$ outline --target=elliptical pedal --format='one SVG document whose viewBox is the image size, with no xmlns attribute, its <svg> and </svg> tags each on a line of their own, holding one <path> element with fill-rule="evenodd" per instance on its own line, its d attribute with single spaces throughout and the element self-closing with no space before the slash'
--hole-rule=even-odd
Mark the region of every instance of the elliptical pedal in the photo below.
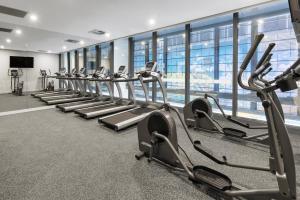
<svg viewBox="0 0 300 200">
<path fill-rule="evenodd" d="M 225 136 L 229 136 L 233 137 L 242 138 L 247 137 L 247 136 L 246 132 L 243 131 L 238 129 L 232 128 L 223 128 L 223 132 Z"/>
<path fill-rule="evenodd" d="M 232 186 L 232 181 L 225 175 L 219 172 L 212 169 L 208 168 L 204 166 L 194 166 L 193 169 L 193 173 L 194 177 L 195 178 L 191 179 L 194 183 L 199 184 L 207 184 L 212 187 L 222 191 L 231 190 Z"/>
</svg>

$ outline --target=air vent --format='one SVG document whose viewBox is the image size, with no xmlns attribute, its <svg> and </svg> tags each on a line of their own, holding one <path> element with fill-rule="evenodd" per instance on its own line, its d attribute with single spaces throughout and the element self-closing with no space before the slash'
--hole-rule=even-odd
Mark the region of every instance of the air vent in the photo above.
<svg viewBox="0 0 300 200">
<path fill-rule="evenodd" d="M 78 40 L 68 39 L 66 40 L 65 41 L 65 42 L 74 43 L 79 43 L 79 41 Z"/>
<path fill-rule="evenodd" d="M 1 28 L 0 26 L 0 32 L 3 32 L 10 33 L 14 30 L 6 28 Z"/>
<path fill-rule="evenodd" d="M 0 5 L 0 13 L 5 14 L 16 17 L 24 18 L 26 16 L 27 12 L 25 11 L 12 8 L 3 6 Z"/>
<path fill-rule="evenodd" d="M 95 29 L 90 31 L 88 32 L 90 33 L 98 35 L 102 35 L 106 33 L 105 32 L 100 30 Z"/>
</svg>

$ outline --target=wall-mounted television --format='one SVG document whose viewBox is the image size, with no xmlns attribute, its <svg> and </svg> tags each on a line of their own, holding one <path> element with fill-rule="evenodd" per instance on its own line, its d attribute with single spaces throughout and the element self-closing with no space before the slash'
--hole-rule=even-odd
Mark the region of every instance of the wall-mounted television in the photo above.
<svg viewBox="0 0 300 200">
<path fill-rule="evenodd" d="M 33 68 L 34 66 L 34 58 L 32 57 L 28 57 L 14 56 L 10 56 L 10 68 Z"/>
</svg>

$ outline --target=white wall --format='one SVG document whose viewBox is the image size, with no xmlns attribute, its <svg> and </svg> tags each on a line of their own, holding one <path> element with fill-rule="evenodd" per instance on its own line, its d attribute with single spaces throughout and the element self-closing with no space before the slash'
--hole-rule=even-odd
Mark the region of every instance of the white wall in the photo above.
<svg viewBox="0 0 300 200">
<path fill-rule="evenodd" d="M 127 67 L 128 69 L 128 38 L 123 38 L 114 41 L 114 72 L 117 72 L 119 67 L 119 66 L 123 65 Z M 120 83 L 121 88 L 122 92 L 123 98 L 127 98 L 128 96 L 128 91 L 126 87 L 126 83 Z M 118 97 L 118 93 L 116 87 L 114 89 L 114 96 Z"/>
<path fill-rule="evenodd" d="M 10 78 L 8 75 L 9 64 L 10 60 L 10 56 L 23 56 L 34 57 L 34 68 L 30 68 L 22 69 L 24 75 L 20 79 L 20 81 L 24 81 L 24 92 L 29 91 L 36 91 L 41 90 L 40 69 L 46 69 L 46 70 L 50 69 L 51 73 L 53 74 L 58 71 L 59 67 L 59 56 L 55 54 L 46 54 L 31 52 L 16 51 L 8 50 L 0 50 L 0 93 L 11 93 L 10 84 Z M 55 81 L 55 88 L 58 88 L 58 81 Z"/>
</svg>

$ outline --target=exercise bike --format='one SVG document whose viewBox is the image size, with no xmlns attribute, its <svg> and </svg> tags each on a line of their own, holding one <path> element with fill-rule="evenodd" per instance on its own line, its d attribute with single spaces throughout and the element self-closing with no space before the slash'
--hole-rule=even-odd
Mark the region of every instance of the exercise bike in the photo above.
<svg viewBox="0 0 300 200">
<path fill-rule="evenodd" d="M 296 178 L 295 166 L 292 149 L 288 134 L 282 115 L 277 107 L 272 94 L 275 90 L 288 91 L 297 88 L 296 80 L 300 80 L 300 71 L 299 60 L 280 76 L 272 81 L 270 81 L 268 87 L 258 78 L 270 67 L 268 58 L 271 48 L 266 49 L 266 53 L 262 58 L 264 61 L 251 75 L 248 82 L 249 86 L 244 85 L 241 78 L 263 37 L 263 33 L 256 37 L 254 42 L 240 68 L 238 76 L 238 82 L 241 87 L 258 93 L 263 105 L 267 120 L 268 132 L 270 140 L 270 146 L 269 167 L 249 166 L 248 165 L 236 164 L 229 162 L 225 156 L 221 157 L 216 156 L 207 148 L 203 146 L 199 140 L 194 140 L 189 132 L 188 128 L 177 109 L 167 104 L 163 105 L 164 110 L 155 111 L 138 124 L 138 132 L 139 148 L 141 153 L 136 155 L 136 159 L 140 159 L 145 156 L 148 157 L 148 162 L 155 161 L 175 170 L 179 170 L 185 172 L 193 183 L 206 186 L 207 190 L 213 190 L 217 196 L 224 199 L 272 200 L 270 199 L 285 200 L 296 200 Z M 219 165 L 225 165 L 230 167 L 269 172 L 276 176 L 278 187 L 270 189 L 247 189 L 233 184 L 230 178 L 224 174 L 205 166 L 195 165 L 179 145 L 177 139 L 177 134 L 175 121 L 170 111 L 174 111 L 183 127 L 185 132 L 194 148 L 198 152 Z M 189 163 L 185 163 L 179 152 L 181 149 Z"/>
<path fill-rule="evenodd" d="M 21 81 L 20 83 L 20 78 L 23 74 L 23 73 L 22 69 L 9 69 L 8 72 L 8 76 L 12 77 L 11 78 L 11 88 L 12 94 L 14 94 L 18 96 L 22 96 L 23 95 L 23 91 L 24 81 Z"/>
</svg>

